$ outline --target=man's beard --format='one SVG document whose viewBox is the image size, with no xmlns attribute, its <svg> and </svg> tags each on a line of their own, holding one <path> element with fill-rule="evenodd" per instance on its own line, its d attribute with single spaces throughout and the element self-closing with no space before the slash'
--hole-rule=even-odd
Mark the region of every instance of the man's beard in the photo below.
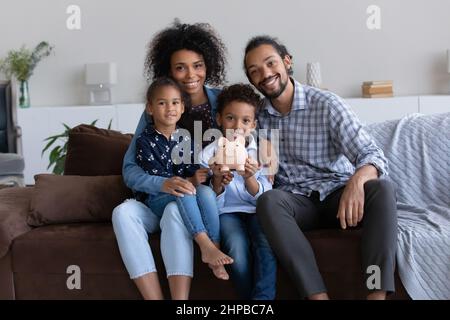
<svg viewBox="0 0 450 320">
<path fill-rule="evenodd" d="M 277 98 L 283 93 L 287 86 L 288 82 L 288 80 L 286 80 L 283 84 L 283 81 L 281 79 L 281 74 L 279 78 L 280 84 L 280 88 L 276 91 L 270 94 L 265 91 L 259 86 L 258 87 L 259 90 L 266 98 L 271 99 L 275 99 Z"/>
</svg>

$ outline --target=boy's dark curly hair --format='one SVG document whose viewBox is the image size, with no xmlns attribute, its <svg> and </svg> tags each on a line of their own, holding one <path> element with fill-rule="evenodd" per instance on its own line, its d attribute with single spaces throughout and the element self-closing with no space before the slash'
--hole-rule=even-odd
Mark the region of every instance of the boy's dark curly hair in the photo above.
<svg viewBox="0 0 450 320">
<path fill-rule="evenodd" d="M 243 83 L 239 83 L 224 88 L 218 96 L 217 101 L 217 111 L 220 115 L 226 106 L 232 102 L 237 101 L 246 103 L 255 107 L 255 114 L 259 107 L 261 102 L 261 98 L 254 90 L 251 86 Z"/>
<path fill-rule="evenodd" d="M 170 72 L 170 60 L 173 53 L 179 50 L 185 49 L 190 50 L 202 55 L 206 66 L 206 78 L 205 83 L 212 85 L 220 85 L 225 81 L 226 51 L 225 46 L 213 28 L 207 23 L 182 24 L 176 19 L 172 26 L 162 30 L 155 35 L 153 39 L 149 44 L 145 62 L 145 66 L 144 75 L 148 81 L 164 76 L 168 76 Z"/>
</svg>

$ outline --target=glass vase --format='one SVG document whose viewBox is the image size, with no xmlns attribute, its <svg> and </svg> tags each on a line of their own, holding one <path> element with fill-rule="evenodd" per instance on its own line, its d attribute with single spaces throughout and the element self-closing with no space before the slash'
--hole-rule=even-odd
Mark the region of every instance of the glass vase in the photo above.
<svg viewBox="0 0 450 320">
<path fill-rule="evenodd" d="M 30 106 L 30 99 L 28 85 L 28 81 L 26 80 L 22 80 L 20 81 L 19 94 L 19 107 L 22 108 L 29 108 Z"/>
</svg>

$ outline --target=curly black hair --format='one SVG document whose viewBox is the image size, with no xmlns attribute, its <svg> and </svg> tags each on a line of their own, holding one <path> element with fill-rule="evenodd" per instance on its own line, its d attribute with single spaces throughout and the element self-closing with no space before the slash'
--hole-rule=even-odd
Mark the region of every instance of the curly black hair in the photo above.
<svg viewBox="0 0 450 320">
<path fill-rule="evenodd" d="M 232 102 L 237 101 L 246 103 L 255 107 L 255 114 L 260 106 L 261 101 L 261 97 L 254 91 L 253 87 L 247 84 L 239 83 L 230 86 L 224 87 L 217 99 L 217 113 L 221 114 L 226 106 Z"/>
<path fill-rule="evenodd" d="M 246 65 L 246 59 L 248 52 L 262 45 L 270 45 L 277 51 L 281 58 L 288 56 L 292 61 L 292 55 L 288 51 L 285 45 L 281 44 L 279 40 L 276 38 L 265 35 L 257 36 L 250 39 L 247 44 L 245 49 L 244 62 L 244 69 L 248 77 Z M 293 75 L 293 71 L 292 66 L 288 71 L 288 75 Z"/>
<path fill-rule="evenodd" d="M 205 83 L 212 85 L 221 85 L 225 80 L 226 73 L 225 69 L 226 63 L 226 47 L 212 27 L 207 23 L 182 24 L 176 19 L 172 26 L 164 29 L 157 33 L 149 44 L 144 67 L 144 74 L 148 82 L 149 80 L 170 75 L 170 60 L 173 53 L 179 50 L 185 49 L 190 50 L 202 55 L 206 66 L 206 78 Z"/>
</svg>

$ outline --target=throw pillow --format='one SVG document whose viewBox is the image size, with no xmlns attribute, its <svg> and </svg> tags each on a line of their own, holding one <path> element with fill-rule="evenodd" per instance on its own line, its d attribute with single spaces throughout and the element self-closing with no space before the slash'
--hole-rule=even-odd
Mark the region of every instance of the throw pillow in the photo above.
<svg viewBox="0 0 450 320">
<path fill-rule="evenodd" d="M 68 147 L 65 162 L 65 166 L 64 175 L 70 175 L 93 176 L 122 175 L 122 168 L 123 158 L 132 139 L 133 134 L 123 134 L 117 131 L 102 129 L 89 125 L 79 125 L 71 130 L 69 133 Z"/>
<path fill-rule="evenodd" d="M 121 176 L 97 176 L 93 177 L 87 176 L 63 176 L 47 174 L 40 174 L 35 176 L 35 182 L 34 193 L 31 200 L 30 208 L 30 212 L 27 219 L 28 224 L 32 226 L 40 226 L 50 224 L 84 222 L 102 222 L 111 220 L 112 212 L 114 208 L 128 198 L 132 197 L 132 193 L 124 184 Z"/>
</svg>

